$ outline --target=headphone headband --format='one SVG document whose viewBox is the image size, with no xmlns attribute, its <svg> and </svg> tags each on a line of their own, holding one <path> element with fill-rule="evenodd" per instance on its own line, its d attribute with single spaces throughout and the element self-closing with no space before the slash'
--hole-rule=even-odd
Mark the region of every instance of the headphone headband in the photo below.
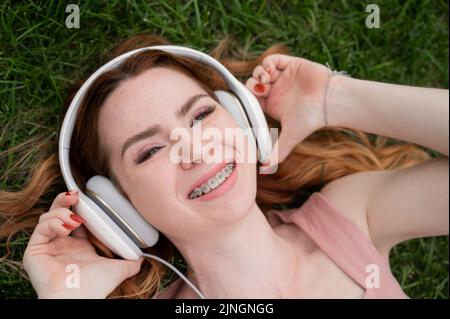
<svg viewBox="0 0 450 319">
<path fill-rule="evenodd" d="M 161 50 L 179 56 L 190 58 L 200 63 L 210 66 L 222 76 L 231 91 L 236 95 L 247 110 L 252 109 L 251 105 L 257 105 L 259 108 L 259 103 L 253 94 L 240 82 L 219 62 L 205 53 L 186 47 L 170 45 L 155 46 L 140 48 L 125 53 L 108 62 L 101 67 L 86 80 L 76 94 L 71 103 L 66 113 L 60 133 L 59 144 L 59 157 L 62 174 L 68 189 L 80 190 L 72 175 L 69 160 L 70 143 L 78 110 L 86 92 L 94 81 L 102 74 L 117 67 L 126 59 L 133 55 L 143 51 L 154 50 Z M 262 110 L 254 110 L 250 112 L 246 112 L 249 118 L 251 123 L 258 123 L 258 126 L 267 129 L 267 135 L 257 131 L 258 127 L 252 127 L 256 140 L 257 138 L 260 160 L 263 161 L 269 157 L 271 149 L 271 140 L 268 134 L 268 127 Z"/>
</svg>

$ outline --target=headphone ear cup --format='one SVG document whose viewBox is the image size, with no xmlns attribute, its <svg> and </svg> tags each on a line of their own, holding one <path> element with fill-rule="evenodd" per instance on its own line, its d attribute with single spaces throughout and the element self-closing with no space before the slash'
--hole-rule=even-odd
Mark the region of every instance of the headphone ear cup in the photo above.
<svg viewBox="0 0 450 319">
<path fill-rule="evenodd" d="M 214 93 L 222 106 L 229 112 L 239 125 L 244 131 L 251 135 L 251 140 L 256 149 L 257 145 L 257 141 L 253 131 L 253 129 L 248 116 L 243 106 L 240 101 L 235 94 L 229 91 L 217 90 Z"/>
<path fill-rule="evenodd" d="M 112 182 L 104 176 L 97 175 L 90 178 L 86 185 L 86 195 L 96 203 L 133 241 L 140 248 L 152 247 L 158 241 L 159 235 L 158 231 L 144 219 L 131 203 L 117 190 Z"/>
<path fill-rule="evenodd" d="M 233 93 L 221 90 L 216 90 L 214 92 L 221 105 L 228 111 L 237 122 L 241 128 L 245 129 L 249 129 L 251 132 L 251 125 L 242 105 L 237 97 Z"/>
</svg>

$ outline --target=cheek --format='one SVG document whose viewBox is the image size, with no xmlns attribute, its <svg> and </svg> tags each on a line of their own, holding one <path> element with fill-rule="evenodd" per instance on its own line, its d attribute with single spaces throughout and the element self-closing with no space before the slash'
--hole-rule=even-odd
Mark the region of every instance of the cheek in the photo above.
<svg viewBox="0 0 450 319">
<path fill-rule="evenodd" d="M 246 168 L 246 183 L 248 188 L 248 192 L 253 201 L 256 197 L 257 183 L 257 165 L 254 163 L 247 163 L 245 164 Z"/>
<path fill-rule="evenodd" d="M 141 169 L 132 180 L 131 187 L 131 194 L 133 194 L 133 202 L 140 213 L 150 222 L 166 211 L 170 210 L 171 205 L 175 202 L 175 186 L 174 184 L 175 178 L 168 167 L 150 167 L 152 165 L 148 165 L 149 167 Z"/>
<path fill-rule="evenodd" d="M 242 129 L 230 114 L 224 108 L 220 108 L 213 121 L 209 122 L 206 127 L 211 127 L 219 130 L 221 135 L 221 140 L 223 144 L 236 150 L 237 154 L 236 155 L 238 161 L 242 163 L 248 163 L 256 165 L 257 159 L 257 152 L 256 145 L 254 143 L 252 135 L 248 134 L 252 131 Z"/>
</svg>

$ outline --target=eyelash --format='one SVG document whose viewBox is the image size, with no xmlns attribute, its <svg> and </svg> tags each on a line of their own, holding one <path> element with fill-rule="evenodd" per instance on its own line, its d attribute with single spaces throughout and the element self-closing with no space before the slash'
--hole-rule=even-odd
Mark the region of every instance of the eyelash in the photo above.
<svg viewBox="0 0 450 319">
<path fill-rule="evenodd" d="M 151 157 L 160 149 L 166 147 L 164 146 L 154 146 L 156 147 L 152 147 L 143 153 L 143 155 L 136 161 L 137 165 L 145 161 Z M 215 108 L 215 105 L 209 105 L 204 107 L 193 116 L 194 120 L 198 120 L 199 117 L 203 116 L 203 118 L 214 112 Z M 190 127 L 194 126 L 193 125 L 193 121 L 192 119 L 190 122 Z"/>
<path fill-rule="evenodd" d="M 193 117 L 194 120 L 198 120 L 198 117 L 202 116 L 206 117 L 207 116 L 215 110 L 215 105 L 209 105 L 200 109 Z M 193 120 L 191 120 L 190 123 L 190 127 L 194 126 L 193 125 Z"/>
</svg>

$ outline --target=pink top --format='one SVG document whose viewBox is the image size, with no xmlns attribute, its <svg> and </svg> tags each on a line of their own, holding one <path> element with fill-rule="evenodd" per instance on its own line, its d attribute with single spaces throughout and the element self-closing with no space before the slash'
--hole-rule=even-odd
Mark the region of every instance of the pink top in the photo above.
<svg viewBox="0 0 450 319">
<path fill-rule="evenodd" d="M 269 222 L 272 226 L 280 222 L 295 223 L 309 236 L 336 265 L 365 290 L 364 298 L 390 298 L 403 299 L 408 298 L 391 272 L 388 260 L 380 255 L 371 241 L 358 227 L 343 216 L 326 198 L 321 192 L 314 192 L 301 207 L 284 211 L 271 210 L 267 213 Z M 179 277 L 163 292 L 156 297 L 160 299 L 173 298 L 183 281 Z M 377 277 L 374 272 L 379 273 Z"/>
</svg>

